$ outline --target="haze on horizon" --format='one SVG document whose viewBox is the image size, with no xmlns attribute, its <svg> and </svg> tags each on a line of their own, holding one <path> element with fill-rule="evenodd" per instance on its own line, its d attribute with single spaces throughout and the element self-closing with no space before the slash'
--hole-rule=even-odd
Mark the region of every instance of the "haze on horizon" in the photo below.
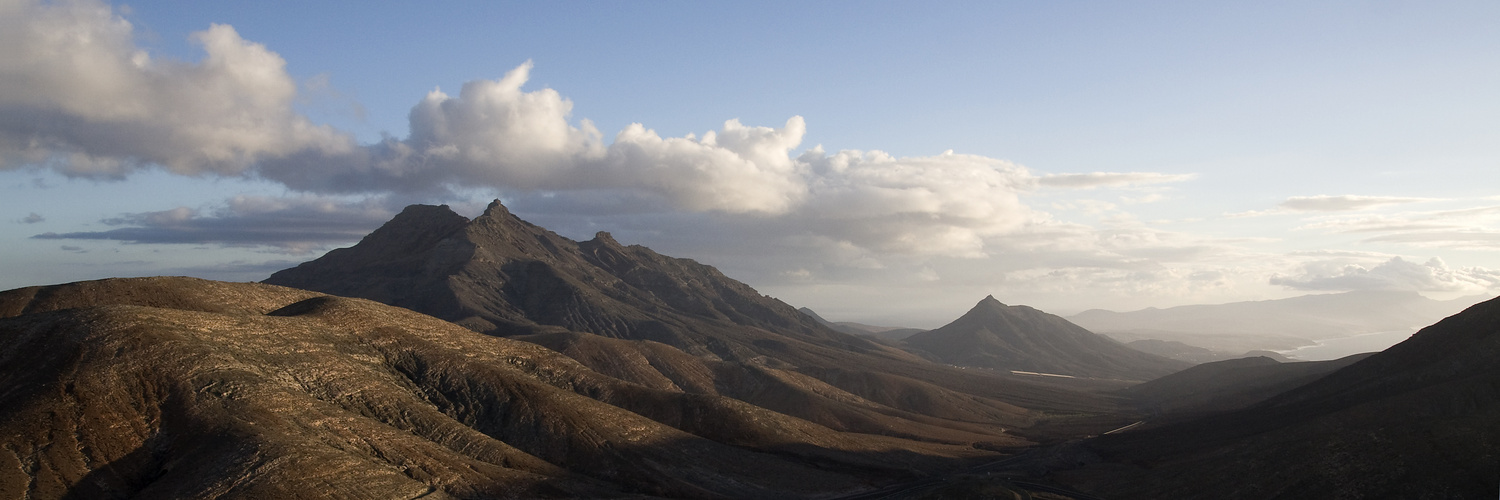
<svg viewBox="0 0 1500 500">
<path fill-rule="evenodd" d="M 0 289 L 117 276 L 180 274 L 224 280 L 254 280 L 357 240 L 409 203 L 447 204 L 471 217 L 496 197 L 526 219 L 577 240 L 607 229 L 620 241 L 707 263 L 763 292 L 835 319 L 930 328 L 951 320 L 985 295 L 1058 313 L 1265 299 L 1351 290 L 1406 290 L 1440 298 L 1500 292 L 1500 31 L 1500 6 L 1491 2 L 1082 5 L 1020 3 L 747 5 L 568 3 L 357 8 L 272 2 L 248 5 L 0 1 L 0 236 Z"/>
</svg>

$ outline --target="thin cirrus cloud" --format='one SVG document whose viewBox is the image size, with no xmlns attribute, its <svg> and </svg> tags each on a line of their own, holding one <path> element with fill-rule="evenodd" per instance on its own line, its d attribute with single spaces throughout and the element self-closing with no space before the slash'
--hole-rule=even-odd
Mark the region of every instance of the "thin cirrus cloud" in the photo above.
<svg viewBox="0 0 1500 500">
<path fill-rule="evenodd" d="M 1364 238 L 1363 243 L 1385 243 L 1419 247 L 1485 251 L 1500 248 L 1500 233 L 1493 231 L 1494 224 L 1500 217 L 1500 206 L 1483 206 L 1462 209 L 1384 214 L 1375 214 L 1356 217 L 1333 217 L 1315 221 L 1297 228 L 1307 230 L 1320 230 L 1338 233 L 1384 233 Z"/>
<path fill-rule="evenodd" d="M 107 225 L 122 227 L 101 231 L 39 234 L 31 238 L 47 240 L 106 240 L 150 244 L 217 244 L 231 246 L 268 246 L 286 253 L 304 253 L 334 244 L 357 240 L 393 215 L 392 209 L 378 200 L 339 202 L 312 197 L 280 198 L 236 196 L 223 206 L 209 211 L 185 207 L 161 211 L 128 214 L 100 221 Z"/>
<path fill-rule="evenodd" d="M 1309 196 L 1290 197 L 1278 206 L 1287 210 L 1302 212 L 1326 212 L 1351 211 L 1390 205 L 1420 202 L 1432 200 L 1421 198 L 1342 195 L 1336 196 L 1327 195 Z"/>
<path fill-rule="evenodd" d="M 897 158 L 879 151 L 826 151 L 820 146 L 796 154 L 808 129 L 803 117 L 793 116 L 779 127 L 747 126 L 734 119 L 700 135 L 664 137 L 640 123 L 627 126 L 609 140 L 588 120 L 572 120 L 573 103 L 553 89 L 523 90 L 534 66 L 529 60 L 497 79 L 466 82 L 455 96 L 436 89 L 417 101 L 409 113 L 409 136 L 358 145 L 348 133 L 312 123 L 294 109 L 299 87 L 285 71 L 285 59 L 262 45 L 242 39 L 230 25 L 215 25 L 191 36 L 206 54 L 199 63 L 156 59 L 133 43 L 133 27 L 107 5 L 86 0 L 61 4 L 18 2 L 0 6 L 0 116 L 0 169 L 47 167 L 69 176 L 120 179 L 139 169 L 163 168 L 176 174 L 270 180 L 310 196 L 399 196 L 405 199 L 452 199 L 478 188 L 514 196 L 537 193 L 595 200 L 581 205 L 600 215 L 627 209 L 755 217 L 786 221 L 783 237 L 816 237 L 874 252 L 977 257 L 987 255 L 987 240 L 1030 223 L 1039 215 L 1021 204 L 1018 195 L 1040 187 L 1083 189 L 1186 181 L 1192 176 L 1143 172 L 1036 175 L 1004 160 L 958 154 Z M 284 248 L 300 248 L 316 240 L 311 233 L 258 226 L 271 216 L 232 207 L 210 214 L 175 211 L 119 219 L 117 230 L 45 234 L 38 238 L 242 244 L 257 242 Z M 324 217 L 350 217 L 347 225 L 326 228 L 335 239 L 369 223 L 364 215 L 333 210 Z"/>
<path fill-rule="evenodd" d="M 1048 174 L 1035 179 L 1039 185 L 1049 187 L 1084 189 L 1103 187 L 1115 187 L 1180 182 L 1194 179 L 1195 174 L 1170 174 L 1146 172 L 1126 172 L 1120 173 L 1100 172 L 1065 174 Z"/>
</svg>

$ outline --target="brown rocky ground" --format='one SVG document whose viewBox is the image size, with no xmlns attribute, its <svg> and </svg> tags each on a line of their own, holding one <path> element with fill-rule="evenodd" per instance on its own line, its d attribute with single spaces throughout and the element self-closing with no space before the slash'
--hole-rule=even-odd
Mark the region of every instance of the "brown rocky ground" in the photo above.
<svg viewBox="0 0 1500 500">
<path fill-rule="evenodd" d="M 372 302 L 267 285 L 222 283 L 184 278 L 115 279 L 0 292 L 0 461 L 0 498 L 417 498 L 616 497 L 644 495 L 699 498 L 824 496 L 857 491 L 881 483 L 953 468 L 965 459 L 994 454 L 970 446 L 843 432 L 726 397 L 639 384 L 604 375 L 538 344 L 482 335 L 432 317 Z M 1006 440 L 977 428 L 971 437 Z"/>
</svg>

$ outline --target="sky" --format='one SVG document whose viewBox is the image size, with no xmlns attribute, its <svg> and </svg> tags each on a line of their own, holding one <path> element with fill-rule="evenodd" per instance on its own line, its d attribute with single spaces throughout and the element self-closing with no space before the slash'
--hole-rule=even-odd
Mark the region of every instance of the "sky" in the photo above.
<svg viewBox="0 0 1500 500">
<path fill-rule="evenodd" d="M 1060 314 L 1266 299 L 1355 290 L 1404 290 L 1442 299 L 1500 292 L 1500 34 L 1500 2 L 756 2 L 64 2 L 0 1 L 0 289 L 120 276 L 177 275 L 249 282 L 354 242 L 411 203 L 446 204 L 473 218 L 494 198 L 528 220 L 580 241 L 607 230 L 619 241 L 710 264 L 765 293 L 837 321 L 921 327 L 941 326 L 987 295 Z"/>
</svg>

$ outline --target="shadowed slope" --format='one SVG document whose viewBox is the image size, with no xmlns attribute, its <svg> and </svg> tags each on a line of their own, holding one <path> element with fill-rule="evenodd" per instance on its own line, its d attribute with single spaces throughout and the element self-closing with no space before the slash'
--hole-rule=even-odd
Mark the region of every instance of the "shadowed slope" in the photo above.
<svg viewBox="0 0 1500 500">
<path fill-rule="evenodd" d="M 1160 423 L 1164 414 L 1176 419 L 1188 416 L 1222 412 L 1244 408 L 1313 381 L 1370 356 L 1374 353 L 1350 356 L 1336 360 L 1307 362 L 1282 362 L 1266 357 L 1251 357 L 1205 363 L 1147 382 L 1130 387 L 1123 392 L 1153 414 L 1153 423 Z"/>
<path fill-rule="evenodd" d="M 774 497 L 818 495 L 859 490 L 868 481 L 954 466 L 956 458 L 977 455 L 976 450 L 843 433 L 724 397 L 659 390 L 601 375 L 556 352 L 534 344 L 480 335 L 428 316 L 371 302 L 258 284 L 232 284 L 182 278 L 146 278 L 27 288 L 0 294 L 0 408 L 0 491 L 36 498 L 189 497 L 263 498 L 518 497 L 610 497 L 644 493 L 677 497 Z"/>
<path fill-rule="evenodd" d="M 1248 409 L 1161 428 L 1101 437 L 1090 445 L 1112 463 L 1067 473 L 1076 484 L 1119 498 L 1163 498 L 1190 495 L 1219 498 L 1493 498 L 1500 491 L 1500 359 L 1500 300 L 1489 300 L 1425 328 L 1406 341 Z"/>
<path fill-rule="evenodd" d="M 904 341 L 904 345 L 930 354 L 943 362 L 962 366 L 1068 375 L 1082 377 L 1148 380 L 1188 367 L 1187 363 L 1164 358 L 1135 350 L 1079 327 L 1059 317 L 1025 306 L 1006 306 L 990 295 L 960 318 L 943 327 L 914 335 Z"/>
</svg>

